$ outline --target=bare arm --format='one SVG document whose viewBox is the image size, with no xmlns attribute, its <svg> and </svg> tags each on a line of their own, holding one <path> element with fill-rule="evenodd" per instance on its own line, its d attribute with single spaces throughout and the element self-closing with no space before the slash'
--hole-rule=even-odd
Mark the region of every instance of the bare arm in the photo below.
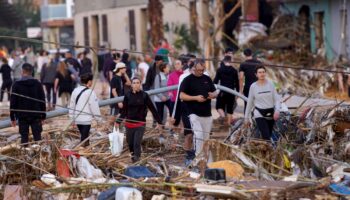
<svg viewBox="0 0 350 200">
<path fill-rule="evenodd" d="M 118 97 L 118 95 L 115 87 L 114 89 L 113 87 L 112 91 L 113 97 Z"/>
<path fill-rule="evenodd" d="M 242 93 L 243 93 L 243 88 L 244 76 L 244 72 L 240 71 L 242 72 L 239 72 L 239 89 L 240 87 L 239 92 Z"/>
<path fill-rule="evenodd" d="M 57 91 L 59 80 L 60 79 L 56 78 L 54 84 L 54 91 L 57 92 Z"/>
<path fill-rule="evenodd" d="M 180 99 L 184 101 L 197 101 L 202 102 L 206 100 L 202 95 L 195 96 L 191 96 L 183 92 L 181 92 L 180 95 Z"/>
<path fill-rule="evenodd" d="M 125 85 L 130 86 L 131 86 L 131 82 L 130 79 L 126 73 L 125 72 L 124 76 L 126 80 Z"/>
</svg>

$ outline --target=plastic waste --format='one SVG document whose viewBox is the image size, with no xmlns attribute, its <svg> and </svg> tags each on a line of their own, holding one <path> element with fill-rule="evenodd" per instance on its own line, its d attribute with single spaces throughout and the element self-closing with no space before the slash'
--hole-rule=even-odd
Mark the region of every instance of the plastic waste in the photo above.
<svg viewBox="0 0 350 200">
<path fill-rule="evenodd" d="M 127 176 L 138 179 L 138 178 L 145 177 L 155 177 L 155 176 L 147 167 L 141 166 L 131 166 L 126 169 L 124 174 Z"/>
<path fill-rule="evenodd" d="M 115 200 L 116 198 L 116 191 L 118 187 L 116 186 L 114 186 L 109 189 L 100 193 L 97 198 L 99 200 Z"/>
<path fill-rule="evenodd" d="M 118 200 L 142 200 L 142 193 L 138 190 L 134 188 L 126 187 L 122 187 L 118 188 L 115 195 L 115 199 Z"/>
<path fill-rule="evenodd" d="M 102 171 L 100 169 L 96 169 L 95 167 L 91 165 L 87 158 L 83 157 L 80 157 L 77 162 L 77 166 L 79 173 L 80 176 L 85 178 L 92 179 L 104 178 Z"/>
<path fill-rule="evenodd" d="M 123 133 L 120 133 L 119 128 L 115 128 L 115 126 L 114 126 L 113 130 L 114 131 L 109 134 L 108 135 L 110 143 L 110 148 L 112 155 L 114 155 L 119 156 L 121 153 L 123 149 L 123 145 L 124 135 Z"/>
</svg>

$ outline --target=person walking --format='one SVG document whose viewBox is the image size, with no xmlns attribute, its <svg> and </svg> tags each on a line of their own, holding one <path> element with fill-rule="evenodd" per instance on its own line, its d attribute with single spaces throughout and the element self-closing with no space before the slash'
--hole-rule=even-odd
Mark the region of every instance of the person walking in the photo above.
<svg viewBox="0 0 350 200">
<path fill-rule="evenodd" d="M 125 95 L 122 108 L 120 117 L 116 121 L 115 126 L 119 127 L 121 123 L 125 120 L 126 134 L 126 140 L 128 144 L 129 150 L 131 152 L 132 160 L 133 162 L 137 162 L 141 156 L 141 144 L 142 140 L 145 130 L 147 111 L 149 108 L 152 113 L 154 118 L 158 123 L 158 128 L 161 129 L 161 125 L 162 123 L 159 117 L 155 107 L 148 94 L 142 90 L 140 78 L 134 77 L 132 80 L 131 90 Z"/>
<path fill-rule="evenodd" d="M 95 93 L 91 88 L 92 87 L 93 75 L 90 73 L 86 73 L 80 76 L 81 85 L 74 89 L 71 96 L 69 107 L 69 116 L 72 121 L 72 123 L 76 125 L 79 130 L 81 137 L 81 142 L 85 141 L 83 144 L 84 148 L 89 145 L 89 140 L 86 140 L 89 136 L 92 120 L 93 118 L 100 122 L 102 121 L 100 110 L 97 97 Z"/>
<path fill-rule="evenodd" d="M 12 126 L 15 127 L 17 124 L 16 120 L 18 120 L 19 132 L 21 136 L 21 143 L 25 144 L 29 142 L 29 127 L 31 127 L 32 132 L 34 141 L 41 141 L 42 124 L 46 117 L 46 112 L 45 96 L 42 85 L 38 80 L 33 78 L 32 75 L 34 68 L 31 64 L 26 63 L 22 65 L 22 78 L 14 83 L 12 87 L 12 94 L 10 100 L 10 117 Z"/>
<path fill-rule="evenodd" d="M 243 52 L 243 53 L 246 58 L 246 60 L 242 63 L 241 64 L 239 70 L 239 76 L 240 84 L 239 82 L 240 88 L 240 93 L 247 97 L 249 96 L 249 89 L 252 83 L 253 84 L 256 80 L 257 82 L 257 78 L 255 74 L 255 67 L 263 63 L 253 58 L 253 53 L 251 49 L 245 49 Z M 246 109 L 247 102 L 244 102 L 245 106 L 244 107 L 244 112 Z"/>
<path fill-rule="evenodd" d="M 22 52 L 20 50 L 16 50 L 14 54 L 14 60 L 12 65 L 13 77 L 14 82 L 21 79 L 22 73 L 21 75 L 22 65 L 25 63 L 22 58 Z"/>
<path fill-rule="evenodd" d="M 97 66 L 99 74 L 99 80 L 101 84 L 101 91 L 100 95 L 103 96 L 108 93 L 107 92 L 108 82 L 105 76 L 104 75 L 103 66 L 106 58 L 109 53 L 105 48 L 105 47 L 103 44 L 99 49 L 97 58 L 98 62 L 98 66 Z"/>
<path fill-rule="evenodd" d="M 0 69 L 0 73 L 2 73 L 2 82 L 0 96 L 0 102 L 4 101 L 3 100 L 4 94 L 6 90 L 8 95 L 8 100 L 10 100 L 10 95 L 11 87 L 13 82 L 11 77 L 11 73 L 12 69 L 11 68 L 8 64 L 8 60 L 4 57 L 2 57 L 1 60 L 3 64 L 2 65 Z"/>
<path fill-rule="evenodd" d="M 48 110 L 54 110 L 55 108 L 56 103 L 57 99 L 57 95 L 54 89 L 54 84 L 56 76 L 58 64 L 60 59 L 60 57 L 59 53 L 56 53 L 54 58 L 47 64 L 44 65 L 40 74 L 40 78 L 41 82 L 44 86 L 46 91 L 46 96 L 48 104 Z"/>
<path fill-rule="evenodd" d="M 92 63 L 91 59 L 87 57 L 88 53 L 88 51 L 83 51 L 85 52 L 81 53 L 79 59 L 80 59 L 81 67 L 79 74 L 80 75 L 86 74 L 88 73 L 92 73 Z"/>
<path fill-rule="evenodd" d="M 65 61 L 66 65 L 71 64 L 75 71 L 79 73 L 81 69 L 81 66 L 79 62 L 76 58 L 74 58 L 71 51 L 69 51 L 65 53 L 65 58 L 64 63 Z"/>
<path fill-rule="evenodd" d="M 172 116 L 173 125 L 176 126 L 180 123 L 180 119 L 182 120 L 184 131 L 184 143 L 183 147 L 186 152 L 185 159 L 185 165 L 188 166 L 192 161 L 195 157 L 195 154 L 193 144 L 193 136 L 194 134 L 192 130 L 191 123 L 189 117 L 189 111 L 188 111 L 186 103 L 180 99 L 180 92 L 178 92 L 177 95 L 174 106 Z M 193 73 L 193 68 L 195 60 L 196 62 L 196 58 L 193 54 L 182 55 L 181 58 L 182 62 L 184 66 L 183 69 L 184 69 L 183 73 L 179 78 L 178 91 L 180 91 L 183 80 L 187 77 Z"/>
<path fill-rule="evenodd" d="M 150 90 L 154 88 L 154 81 L 157 73 L 159 69 L 159 66 L 164 62 L 162 58 L 162 56 L 156 55 L 155 58 L 155 60 L 152 67 L 149 68 L 146 75 L 146 79 L 144 85 L 143 84 L 143 89 L 146 91 Z"/>
<path fill-rule="evenodd" d="M 38 74 L 40 78 L 40 74 L 43 66 L 49 62 L 49 59 L 47 51 L 43 50 L 40 50 L 39 55 L 37 58 L 37 76 Z"/>
<path fill-rule="evenodd" d="M 246 127 L 250 125 L 250 119 L 253 111 L 255 121 L 263 139 L 269 141 L 272 135 L 274 123 L 279 117 L 280 99 L 276 90 L 272 82 L 266 79 L 266 68 L 261 65 L 256 67 L 256 74 L 258 81 L 254 83 L 250 86 L 248 100 L 246 109 L 245 114 L 245 123 Z"/>
<path fill-rule="evenodd" d="M 219 84 L 223 86 L 227 87 L 238 92 L 239 92 L 239 84 L 238 71 L 233 67 L 231 63 L 232 59 L 231 56 L 226 55 L 224 59 L 219 68 L 214 79 L 214 84 Z M 223 122 L 227 112 L 227 125 L 230 125 L 232 121 L 232 117 L 236 103 L 236 96 L 223 91 L 220 91 L 217 98 L 216 104 L 216 108 L 220 116 L 219 119 Z"/>
<path fill-rule="evenodd" d="M 176 59 L 174 63 L 174 68 L 175 70 L 169 74 L 169 80 L 168 78 L 167 86 L 178 85 L 179 83 L 180 76 L 183 74 L 183 65 L 181 60 L 180 59 Z M 174 91 L 170 91 L 169 94 L 172 106 L 173 107 L 174 107 L 176 99 L 178 92 L 178 90 L 172 90 Z"/>
<path fill-rule="evenodd" d="M 166 121 L 166 116 L 164 116 L 164 107 L 165 105 L 168 109 L 171 117 L 172 111 L 172 107 L 170 99 L 169 94 L 168 92 L 164 92 L 162 93 L 161 93 L 154 95 L 154 100 L 157 110 L 159 116 L 163 123 L 164 125 L 167 120 Z M 168 76 L 170 69 L 168 65 L 164 63 L 160 65 L 159 66 L 159 73 L 156 75 L 154 83 L 154 89 L 160 88 L 167 87 L 168 77 Z"/>
<path fill-rule="evenodd" d="M 61 60 L 58 64 L 58 67 L 54 84 L 54 93 L 56 93 L 56 95 L 58 91 L 58 95 L 61 99 L 63 108 L 64 107 L 67 107 L 70 99 L 71 94 L 73 90 L 73 81 L 75 77 L 74 76 L 68 69 L 67 65 L 62 61 Z"/>
<path fill-rule="evenodd" d="M 197 59 L 194 65 L 193 73 L 186 77 L 183 81 L 181 85 L 180 94 L 180 99 L 185 102 L 187 108 L 189 113 L 189 117 L 191 124 L 192 129 L 194 133 L 193 141 L 195 153 L 196 157 L 203 149 L 204 140 L 205 141 L 209 139 L 212 126 L 211 100 L 217 97 L 216 89 L 213 82 L 210 77 L 204 74 L 205 68 L 205 62 L 201 59 Z M 208 151 L 204 148 L 204 152 Z"/>
<path fill-rule="evenodd" d="M 115 74 L 111 81 L 110 86 L 111 91 L 110 92 L 110 98 L 114 98 L 122 96 L 124 96 L 124 86 L 127 85 L 131 86 L 131 82 L 129 78 L 126 73 L 126 66 L 124 63 L 120 62 L 118 63 L 117 63 L 114 70 L 113 71 Z M 110 114 L 115 117 L 119 114 L 120 109 L 124 108 L 123 107 L 123 103 L 121 102 L 114 105 L 111 105 L 111 112 Z M 115 120 L 115 118 L 113 118 L 113 123 Z"/>
</svg>

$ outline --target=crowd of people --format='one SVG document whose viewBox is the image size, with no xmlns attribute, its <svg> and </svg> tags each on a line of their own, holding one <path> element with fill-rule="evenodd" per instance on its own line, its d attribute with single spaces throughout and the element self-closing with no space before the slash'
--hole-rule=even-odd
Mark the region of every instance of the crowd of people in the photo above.
<svg viewBox="0 0 350 200">
<path fill-rule="evenodd" d="M 127 51 L 107 50 L 102 46 L 97 56 L 97 68 L 102 88 L 100 95 L 104 96 L 108 94 L 110 98 L 120 97 L 124 96 L 124 101 L 110 106 L 110 114 L 118 128 L 122 123 L 126 130 L 126 138 L 133 162 L 137 162 L 141 156 L 141 142 L 145 129 L 147 112 L 151 110 L 155 128 L 170 127 L 168 131 L 173 134 L 175 128 L 182 129 L 185 137 L 183 146 L 186 152 L 185 164 L 189 165 L 199 153 L 206 150 L 203 145 L 205 140 L 209 139 L 213 121 L 212 115 L 211 100 L 216 99 L 216 108 L 219 115 L 219 121 L 224 124 L 230 125 L 233 119 L 233 115 L 237 102 L 237 96 L 223 91 L 217 91 L 214 84 L 219 84 L 241 93 L 248 97 L 248 101 L 245 105 L 246 126 L 250 124 L 252 113 L 263 139 L 270 140 L 274 121 L 278 119 L 279 99 L 272 83 L 266 79 L 266 70 L 261 63 L 253 57 L 253 52 L 249 49 L 244 50 L 246 61 L 242 63 L 238 69 L 232 64 L 234 49 L 230 48 L 225 49 L 223 58 L 219 65 L 213 81 L 209 76 L 206 70 L 205 61 L 192 54 L 182 54 L 175 59 L 167 55 L 172 51 L 164 39 L 155 50 L 155 57 L 146 54 L 131 57 Z M 18 119 L 23 144 L 28 142 L 29 125 L 32 127 L 35 141 L 41 140 L 39 136 L 42 129 L 42 121 L 46 118 L 45 111 L 55 109 L 57 101 L 57 94 L 61 98 L 62 106 L 69 108 L 69 115 L 81 133 L 81 141 L 85 146 L 89 145 L 88 138 L 93 118 L 102 122 L 97 96 L 92 87 L 93 73 L 93 63 L 87 50 L 74 57 L 71 51 L 64 54 L 56 53 L 50 55 L 45 51 L 40 51 L 37 57 L 30 49 L 24 51 L 16 50 L 6 55 L 0 55 L 2 64 L 0 69 L 3 79 L 0 100 L 3 100 L 4 91 L 9 92 L 12 124 L 15 126 Z M 150 97 L 145 91 L 174 85 L 178 85 L 178 89 L 173 91 L 160 93 Z M 35 99 L 41 100 L 32 107 L 33 100 L 19 96 L 15 93 Z M 34 114 L 30 112 L 24 115 L 26 110 L 36 110 L 41 112 Z"/>
</svg>

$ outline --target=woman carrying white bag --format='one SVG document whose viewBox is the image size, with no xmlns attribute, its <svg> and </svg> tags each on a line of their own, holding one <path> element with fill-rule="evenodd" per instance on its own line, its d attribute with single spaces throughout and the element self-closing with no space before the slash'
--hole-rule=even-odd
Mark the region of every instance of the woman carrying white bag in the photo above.
<svg viewBox="0 0 350 200">
<path fill-rule="evenodd" d="M 158 123 L 157 128 L 161 129 L 161 121 L 158 115 L 155 107 L 147 93 L 141 90 L 141 83 L 140 78 L 136 77 L 132 79 L 132 90 L 127 93 L 124 98 L 123 105 L 120 116 L 116 121 L 115 125 L 118 129 L 120 124 L 125 119 L 126 135 L 126 139 L 130 151 L 132 156 L 132 161 L 136 162 L 140 159 L 141 155 L 141 142 L 145 131 L 146 119 L 148 108 L 153 113 L 154 118 Z"/>
</svg>

